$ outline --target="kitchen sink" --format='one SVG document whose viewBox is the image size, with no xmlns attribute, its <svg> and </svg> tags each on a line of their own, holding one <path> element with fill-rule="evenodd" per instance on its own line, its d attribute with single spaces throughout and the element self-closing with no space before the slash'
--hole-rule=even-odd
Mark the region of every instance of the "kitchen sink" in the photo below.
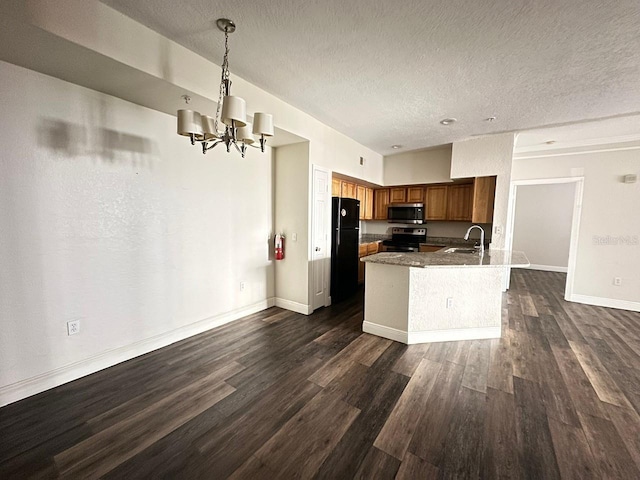
<svg viewBox="0 0 640 480">
<path fill-rule="evenodd" d="M 472 249 L 470 248 L 452 247 L 445 250 L 444 253 L 455 253 L 468 254 L 472 254 L 479 253 L 479 250 L 474 248 Z"/>
</svg>

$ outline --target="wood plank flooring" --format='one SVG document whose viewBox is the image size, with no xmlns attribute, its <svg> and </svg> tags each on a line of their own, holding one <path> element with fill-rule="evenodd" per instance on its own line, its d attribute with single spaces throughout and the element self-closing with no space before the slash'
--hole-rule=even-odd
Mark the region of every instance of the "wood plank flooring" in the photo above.
<svg viewBox="0 0 640 480">
<path fill-rule="evenodd" d="M 0 478 L 234 478 L 413 479 L 448 478 L 525 479 L 585 478 L 640 479 L 640 314 L 564 302 L 564 274 L 514 269 L 511 289 L 504 294 L 502 339 L 407 346 L 360 332 L 363 316 L 362 295 L 306 317 L 275 307 L 0 409 Z"/>
</svg>

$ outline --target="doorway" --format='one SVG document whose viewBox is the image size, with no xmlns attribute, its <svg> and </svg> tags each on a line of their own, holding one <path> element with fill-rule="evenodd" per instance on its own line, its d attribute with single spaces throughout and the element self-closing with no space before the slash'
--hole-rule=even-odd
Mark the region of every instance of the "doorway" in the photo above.
<svg viewBox="0 0 640 480">
<path fill-rule="evenodd" d="M 506 243 L 506 248 L 510 250 L 523 250 L 528 257 L 533 269 L 552 271 L 566 271 L 565 300 L 570 300 L 573 291 L 584 177 L 564 177 L 557 178 L 512 181 L 511 188 Z M 509 287 L 510 275 L 506 275 L 506 287 Z"/>
</svg>

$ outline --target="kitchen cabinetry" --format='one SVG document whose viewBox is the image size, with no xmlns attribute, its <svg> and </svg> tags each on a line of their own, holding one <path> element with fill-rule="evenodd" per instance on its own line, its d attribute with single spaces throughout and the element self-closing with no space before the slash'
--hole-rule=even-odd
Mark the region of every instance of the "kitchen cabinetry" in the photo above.
<svg viewBox="0 0 640 480">
<path fill-rule="evenodd" d="M 336 178 L 332 178 L 332 196 L 340 197 L 341 195 L 341 180 Z"/>
<path fill-rule="evenodd" d="M 359 259 L 365 256 L 374 254 L 378 253 L 379 247 L 379 242 L 372 242 L 370 243 L 360 244 L 359 249 Z M 360 284 L 364 283 L 365 273 L 365 266 L 364 262 L 359 261 L 358 268 L 358 283 Z"/>
<path fill-rule="evenodd" d="M 406 188 L 404 187 L 393 187 L 395 188 L 390 188 L 390 198 L 389 203 L 406 203 Z"/>
<path fill-rule="evenodd" d="M 426 220 L 447 220 L 447 202 L 448 188 L 445 184 L 440 186 L 430 186 L 425 189 L 426 217 Z"/>
<path fill-rule="evenodd" d="M 373 219 L 373 212 L 374 192 L 373 188 L 365 187 L 365 201 L 363 206 L 362 204 L 360 208 L 364 210 L 364 220 L 369 220 Z"/>
<path fill-rule="evenodd" d="M 389 203 L 390 193 L 389 188 L 383 189 L 374 189 L 374 211 L 373 218 L 376 220 L 387 220 L 387 211 Z"/>
<path fill-rule="evenodd" d="M 332 196 L 347 198 L 353 198 L 360 201 L 360 220 L 372 220 L 374 217 L 374 189 L 357 183 L 352 181 L 342 179 L 338 177 L 332 177 Z M 384 216 L 386 220 L 386 207 Z"/>
<path fill-rule="evenodd" d="M 355 199 L 357 198 L 356 193 L 356 184 L 354 183 L 343 180 L 341 180 L 341 195 L 342 197 Z"/>
<path fill-rule="evenodd" d="M 471 221 L 472 217 L 473 193 L 473 184 L 463 184 L 459 185 L 452 185 L 448 186 L 447 211 L 447 219 L 455 221 Z"/>
<path fill-rule="evenodd" d="M 406 190 L 406 199 L 407 203 L 424 203 L 424 187 L 408 187 Z"/>
<path fill-rule="evenodd" d="M 359 220 L 366 220 L 366 207 L 365 209 L 366 201 L 366 187 L 361 185 L 356 185 L 356 198 L 360 201 Z"/>
<path fill-rule="evenodd" d="M 492 223 L 495 198 L 496 178 L 495 176 L 491 177 L 475 177 L 474 186 L 472 208 L 472 223 Z"/>
</svg>

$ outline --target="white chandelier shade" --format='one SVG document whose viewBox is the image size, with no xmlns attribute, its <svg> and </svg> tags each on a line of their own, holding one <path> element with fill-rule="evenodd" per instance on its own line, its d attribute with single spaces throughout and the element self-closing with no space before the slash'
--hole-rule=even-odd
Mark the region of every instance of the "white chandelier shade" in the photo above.
<svg viewBox="0 0 640 480">
<path fill-rule="evenodd" d="M 215 125 L 215 120 L 213 117 L 205 115 L 201 115 L 202 125 L 205 140 L 209 140 L 213 139 L 218 138 L 219 134 L 216 130 Z"/>
<path fill-rule="evenodd" d="M 254 116 L 253 133 L 259 135 L 269 136 L 273 136 L 274 134 L 273 116 L 270 114 L 257 112 Z"/>
<path fill-rule="evenodd" d="M 201 143 L 203 153 L 221 144 L 226 146 L 227 152 L 233 147 L 244 157 L 248 147 L 258 148 L 264 153 L 266 145 L 267 138 L 274 135 L 273 115 L 261 112 L 255 113 L 253 126 L 247 122 L 246 101 L 240 97 L 231 95 L 231 85 L 228 58 L 229 51 L 228 42 L 228 35 L 236 30 L 236 24 L 228 19 L 221 18 L 216 21 L 216 25 L 225 35 L 225 51 L 222 64 L 222 68 L 217 109 L 215 117 L 204 115 L 194 111 L 185 109 L 177 111 L 177 131 L 179 135 L 190 137 L 191 144 Z M 253 134 L 259 136 L 259 146 L 252 145 L 257 141 Z M 190 99 L 188 95 L 181 96 L 188 104 Z"/>
<path fill-rule="evenodd" d="M 222 117 L 221 119 L 224 124 L 229 126 L 242 127 L 246 125 L 246 101 L 240 97 L 234 96 L 224 96 L 222 107 Z"/>
<path fill-rule="evenodd" d="M 251 124 L 247 123 L 245 126 L 237 128 L 236 133 L 236 139 L 245 143 L 251 146 L 256 141 L 253 135 L 252 131 Z"/>
<path fill-rule="evenodd" d="M 194 136 L 198 139 L 204 139 L 201 115 L 197 112 L 190 110 L 178 110 L 178 123 L 177 134 L 185 136 Z"/>
</svg>

